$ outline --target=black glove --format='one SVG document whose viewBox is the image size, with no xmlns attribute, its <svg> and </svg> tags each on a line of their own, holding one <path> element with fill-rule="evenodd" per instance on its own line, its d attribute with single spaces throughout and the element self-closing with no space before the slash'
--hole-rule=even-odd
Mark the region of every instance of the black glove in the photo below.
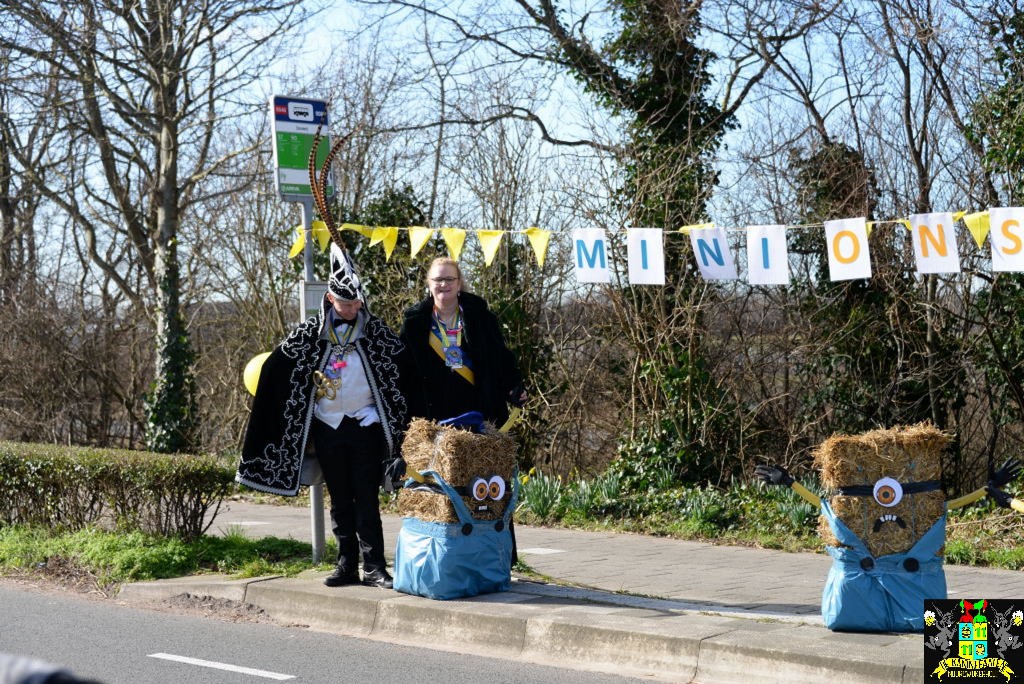
<svg viewBox="0 0 1024 684">
<path fill-rule="evenodd" d="M 1022 465 L 1015 457 L 1009 457 L 999 469 L 992 474 L 988 482 L 989 486 L 995 489 L 1001 488 L 1016 479 L 1022 470 Z"/>
<path fill-rule="evenodd" d="M 771 464 L 763 464 L 755 466 L 755 475 L 764 482 L 769 484 L 789 486 L 793 484 L 794 479 L 785 468 Z"/>
<path fill-rule="evenodd" d="M 404 482 L 407 465 L 403 458 L 399 457 L 390 461 L 385 464 L 385 482 L 391 483 L 393 488 L 398 488 Z"/>
<path fill-rule="evenodd" d="M 989 497 L 993 499 L 1000 508 L 1010 508 L 1013 497 L 1001 490 L 991 485 L 986 486 L 986 491 Z"/>
<path fill-rule="evenodd" d="M 514 406 L 522 408 L 525 403 L 525 399 L 523 397 L 525 393 L 525 389 L 523 385 L 520 384 L 509 391 L 507 401 Z"/>
</svg>

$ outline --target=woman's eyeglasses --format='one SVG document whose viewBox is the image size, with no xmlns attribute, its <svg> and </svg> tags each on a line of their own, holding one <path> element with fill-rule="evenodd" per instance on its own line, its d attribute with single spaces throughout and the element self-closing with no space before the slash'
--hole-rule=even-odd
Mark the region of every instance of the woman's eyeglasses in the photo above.
<svg viewBox="0 0 1024 684">
<path fill-rule="evenodd" d="M 441 277 L 437 278 L 430 278 L 431 282 L 438 284 L 450 284 L 457 281 L 459 279 L 456 277 Z"/>
</svg>

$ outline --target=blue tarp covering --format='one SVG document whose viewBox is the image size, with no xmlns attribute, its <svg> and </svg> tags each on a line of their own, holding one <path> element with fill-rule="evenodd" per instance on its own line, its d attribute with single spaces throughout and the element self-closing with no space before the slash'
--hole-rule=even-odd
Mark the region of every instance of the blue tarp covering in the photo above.
<svg viewBox="0 0 1024 684">
<path fill-rule="evenodd" d="M 473 519 L 460 496 L 435 471 L 427 471 L 422 474 L 433 478 L 452 502 L 459 518 L 459 523 L 427 522 L 414 517 L 404 518 L 397 542 L 394 567 L 394 590 L 434 599 L 451 599 L 508 590 L 511 585 L 511 559 L 512 541 L 508 526 L 518 495 L 518 475 L 514 470 L 510 484 L 513 491 L 502 519 L 486 521 Z"/>
<path fill-rule="evenodd" d="M 926 599 L 946 599 L 947 593 L 942 556 L 936 555 L 944 544 L 946 520 L 945 514 L 920 538 L 908 552 L 873 558 L 862 540 L 837 518 L 826 500 L 822 499 L 822 510 L 836 538 L 844 547 L 825 547 L 834 560 L 822 595 L 822 614 L 825 625 L 832 630 L 876 632 L 892 631 L 901 632 L 923 631 L 924 603 Z"/>
</svg>

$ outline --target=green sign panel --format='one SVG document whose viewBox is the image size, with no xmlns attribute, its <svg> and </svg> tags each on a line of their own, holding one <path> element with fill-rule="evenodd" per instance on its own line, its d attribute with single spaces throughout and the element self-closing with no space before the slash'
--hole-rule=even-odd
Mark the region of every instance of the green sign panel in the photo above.
<svg viewBox="0 0 1024 684">
<path fill-rule="evenodd" d="M 318 126 L 322 137 L 317 150 L 317 169 L 321 168 L 330 148 L 326 102 L 322 101 L 274 95 L 271 99 L 271 118 L 273 129 L 272 137 L 275 165 L 275 186 L 284 201 L 308 201 L 311 197 L 308 161 Z M 329 174 L 325 195 L 330 196 L 334 193 L 333 181 Z"/>
</svg>

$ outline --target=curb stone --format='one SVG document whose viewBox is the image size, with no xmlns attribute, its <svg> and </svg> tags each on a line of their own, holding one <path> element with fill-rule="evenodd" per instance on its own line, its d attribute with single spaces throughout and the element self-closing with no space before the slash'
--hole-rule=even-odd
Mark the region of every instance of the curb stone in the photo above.
<svg viewBox="0 0 1024 684">
<path fill-rule="evenodd" d="M 602 592 L 516 581 L 510 591 L 459 600 L 439 601 L 361 586 L 330 589 L 321 584 L 324 573 L 305 573 L 296 579 L 272 576 L 238 580 L 220 576 L 200 576 L 123 585 L 120 600 L 160 600 L 186 593 L 236 600 L 256 606 L 278 621 L 333 633 L 456 652 L 526 660 L 530 662 L 678 682 L 735 684 L 757 673 L 759 681 L 797 683 L 832 679 L 844 682 L 919 682 L 923 680 L 922 644 L 920 635 L 846 634 L 841 641 L 820 625 L 719 612 L 709 605 L 696 610 L 672 601 L 626 597 Z"/>
</svg>

